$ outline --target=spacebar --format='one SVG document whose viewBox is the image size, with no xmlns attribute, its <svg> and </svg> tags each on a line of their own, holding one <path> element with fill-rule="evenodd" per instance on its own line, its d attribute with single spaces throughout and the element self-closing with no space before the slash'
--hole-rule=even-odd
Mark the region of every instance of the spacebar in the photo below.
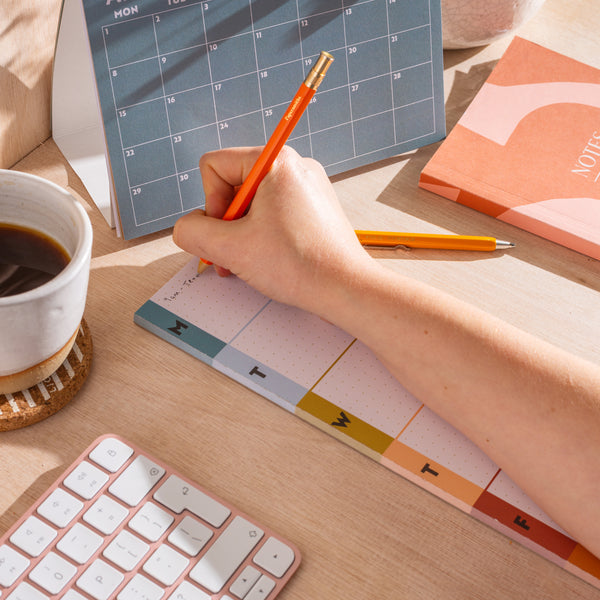
<svg viewBox="0 0 600 600">
<path fill-rule="evenodd" d="M 228 580 L 264 535 L 263 531 L 251 523 L 237 515 L 191 571 L 189 577 L 213 593 L 219 592 Z"/>
</svg>

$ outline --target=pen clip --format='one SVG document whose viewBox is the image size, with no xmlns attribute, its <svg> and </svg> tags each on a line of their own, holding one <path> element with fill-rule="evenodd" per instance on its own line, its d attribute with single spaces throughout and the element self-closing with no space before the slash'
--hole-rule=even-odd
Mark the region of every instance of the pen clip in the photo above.
<svg viewBox="0 0 600 600">
<path fill-rule="evenodd" d="M 383 250 L 389 251 L 402 249 L 403 250 L 410 250 L 412 249 L 408 246 L 402 244 L 394 245 L 395 246 L 377 245 L 365 244 L 364 247 L 368 249 Z"/>
</svg>

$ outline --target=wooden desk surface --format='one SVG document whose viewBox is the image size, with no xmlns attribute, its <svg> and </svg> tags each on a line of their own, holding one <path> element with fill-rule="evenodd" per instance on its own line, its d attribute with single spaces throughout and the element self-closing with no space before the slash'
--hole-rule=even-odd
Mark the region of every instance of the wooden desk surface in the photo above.
<svg viewBox="0 0 600 600">
<path fill-rule="evenodd" d="M 51 139 L 14 167 L 47 178 L 70 190 L 88 208 L 95 234 L 86 317 L 94 340 L 94 360 L 89 378 L 75 400 L 56 415 L 32 427 L 0 434 L 0 533 L 5 530 L 94 438 L 109 431 L 125 436 L 295 541 L 303 552 L 303 564 L 282 596 L 282 600 L 391 598 L 600 599 L 600 591 L 433 496 L 343 444 L 133 324 L 133 312 L 189 259 L 171 242 L 170 231 L 131 242 L 120 241 L 106 225 L 82 185 Z M 386 265 L 452 293 L 559 346 L 600 364 L 600 263 L 417 188 L 418 174 L 437 146 L 432 146 L 335 179 L 335 187 L 355 227 L 363 229 L 391 227 L 403 230 L 490 234 L 517 243 L 515 250 L 490 256 L 429 251 L 401 252 L 395 259 L 383 258 Z M 549 0 L 539 14 L 519 34 L 600 68 L 600 13 L 589 0 Z M 447 127 L 452 127 L 508 44 L 508 38 L 484 48 L 446 53 Z"/>
</svg>

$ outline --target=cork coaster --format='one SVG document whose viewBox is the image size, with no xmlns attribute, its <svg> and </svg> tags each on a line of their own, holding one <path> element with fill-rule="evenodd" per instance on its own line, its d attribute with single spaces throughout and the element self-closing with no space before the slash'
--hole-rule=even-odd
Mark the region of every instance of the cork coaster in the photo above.
<svg viewBox="0 0 600 600">
<path fill-rule="evenodd" d="M 21 428 L 36 423 L 54 414 L 72 400 L 86 379 L 90 368 L 92 357 L 92 341 L 89 329 L 86 322 L 82 320 L 75 342 L 66 359 L 54 373 L 39 383 L 25 390 L 8 394 L 0 394 L 0 432 Z"/>
</svg>

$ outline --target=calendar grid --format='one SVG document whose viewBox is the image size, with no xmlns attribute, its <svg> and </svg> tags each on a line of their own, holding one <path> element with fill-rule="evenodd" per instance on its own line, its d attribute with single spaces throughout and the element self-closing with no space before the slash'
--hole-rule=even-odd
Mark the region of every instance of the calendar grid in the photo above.
<svg viewBox="0 0 600 600">
<path fill-rule="evenodd" d="M 123 142 L 121 133 L 120 128 L 118 124 L 118 109 L 116 105 L 116 101 L 114 89 L 111 81 L 109 79 L 110 88 L 110 92 L 115 112 L 115 121 L 117 124 L 117 132 L 122 153 L 125 154 L 126 150 L 123 146 Z M 108 52 L 106 45 L 104 41 L 104 29 L 103 32 L 103 43 L 104 57 L 110 71 Z M 125 171 L 125 176 L 127 183 L 128 189 L 131 189 L 129 183 L 129 178 L 126 165 L 125 160 L 123 160 Z"/>
<path fill-rule="evenodd" d="M 383 114 L 393 109 L 388 110 L 375 113 L 366 117 L 361 117 L 353 118 L 341 124 L 351 124 L 366 118 Z M 143 100 L 135 104 L 130 105 L 118 106 L 116 110 L 125 110 L 132 107 L 149 102 L 148 100 Z M 145 141 L 137 145 L 142 145 L 169 138 L 173 135 L 170 131 L 169 134 L 163 137 Z M 354 82 L 358 85 L 374 80 L 378 76 L 374 76 L 361 80 L 357 80 Z M 429 64 L 429 62 L 422 63 L 398 70 L 397 72 L 400 73 L 404 70 Z M 192 128 L 182 131 L 176 133 L 183 134 L 188 133 L 197 129 L 202 129 L 202 127 Z M 252 113 L 242 113 L 232 118 L 237 118 L 249 115 L 255 112 L 262 112 L 262 108 L 261 111 L 252 111 Z M 332 88 L 332 91 L 349 88 L 346 86 L 340 86 L 337 88 Z M 282 107 L 287 106 L 287 103 L 281 103 L 273 106 L 276 107 Z M 221 81 L 229 81 L 242 76 L 235 76 Z M 199 88 L 189 88 L 181 91 L 192 91 Z M 433 96 L 421 99 L 424 100 L 434 100 Z M 399 106 L 401 108 L 416 103 L 411 103 Z M 168 94 L 164 94 L 161 98 L 166 100 Z M 425 135 L 432 133 L 434 129 L 426 132 Z M 290 63 L 284 63 L 276 66 L 283 66 Z M 340 124 L 336 124 L 331 127 L 336 127 Z M 325 128 L 324 131 L 331 128 Z M 124 66 L 119 64 L 119 67 Z"/>
<path fill-rule="evenodd" d="M 151 0 L 119 10 L 88 0 L 83 1 L 95 68 L 120 223 L 126 239 L 171 226 L 180 215 L 205 205 L 197 161 L 204 152 L 239 145 L 262 145 L 266 142 L 321 49 L 334 55 L 334 64 L 288 141 L 300 154 L 320 161 L 330 175 L 409 151 L 444 137 L 440 0 L 391 1 L 387 0 L 332 0 L 323 11 L 310 0 L 203 0 L 181 0 L 174 7 L 171 0 Z"/>
<path fill-rule="evenodd" d="M 309 69 L 306 68 L 306 62 L 307 58 L 305 57 L 302 45 L 301 43 L 299 47 L 301 65 L 302 67 L 302 79 L 304 80 L 308 73 Z M 299 4 L 298 0 L 296 0 L 296 9 L 295 13 L 296 19 L 296 23 L 298 35 L 298 39 L 301 39 L 301 28 L 300 11 Z M 309 147 L 309 155 L 312 156 L 313 154 L 312 139 L 308 135 Z M 307 112 L 306 117 L 307 121 L 309 130 L 310 130 L 310 116 Z M 285 108 L 286 104 L 281 102 L 276 108 Z M 294 136 L 294 132 L 292 132 L 291 136 Z"/>
<path fill-rule="evenodd" d="M 392 106 L 395 105 L 394 99 L 393 76 L 392 59 L 391 36 L 389 14 L 389 8 L 386 4 L 386 19 L 388 51 L 389 55 L 388 64 L 390 75 L 390 92 L 392 100 Z M 394 144 L 397 143 L 397 137 L 396 124 L 394 119 L 393 125 L 394 139 Z"/>
<path fill-rule="evenodd" d="M 203 43 L 202 47 L 207 47 L 208 43 L 208 39 L 206 29 L 206 23 L 204 17 L 204 13 L 202 13 L 202 22 L 204 45 Z M 213 112 L 215 123 L 217 119 L 216 106 L 216 101 L 214 95 L 214 91 L 211 85 L 211 93 L 214 110 Z M 212 82 L 212 75 L 210 65 L 210 60 L 208 64 L 209 77 Z M 219 138 L 219 147 L 221 147 L 221 143 Z M 183 91 L 188 91 L 187 89 Z"/>
<path fill-rule="evenodd" d="M 254 20 L 252 17 L 252 5 L 250 0 L 248 0 L 248 4 L 250 12 L 251 26 L 252 35 L 254 47 L 254 54 L 256 71 L 258 87 L 258 91 L 260 107 L 260 111 L 262 119 L 262 124 L 264 135 L 263 143 L 266 143 L 267 139 L 267 135 L 265 123 L 264 118 L 262 93 L 260 85 L 260 72 L 257 53 L 256 44 L 256 34 L 254 26 Z"/>
<path fill-rule="evenodd" d="M 169 133 L 168 135 L 171 146 L 171 154 L 174 162 L 176 165 L 176 159 L 173 144 L 171 125 L 168 110 L 166 110 L 166 121 Z M 162 67 L 159 60 L 160 75 L 161 85 L 163 93 L 163 100 L 165 103 L 165 109 L 167 109 L 166 103 L 168 102 L 165 92 Z M 180 202 L 180 208 L 179 212 L 183 211 L 183 202 L 181 198 L 181 189 L 179 185 L 179 178 L 180 174 L 176 172 L 176 178 L 178 194 Z M 160 54 L 156 32 L 156 24 L 153 18 L 153 27 L 157 56 Z M 136 225 L 140 223 L 137 222 L 137 214 L 136 217 Z"/>
<path fill-rule="evenodd" d="M 437 122 L 438 114 L 434 111 L 432 115 L 433 121 L 433 125 L 432 130 L 437 130 Z M 431 79 L 431 89 L 435 89 L 434 73 L 432 68 L 430 73 Z M 433 56 L 434 51 L 433 44 L 433 40 L 431 36 L 429 41 L 430 45 L 430 55 Z M 431 17 L 431 5 L 429 5 L 430 19 Z"/>
<path fill-rule="evenodd" d="M 347 90 L 349 106 L 350 106 L 350 120 L 353 121 L 352 107 L 351 88 L 348 86 Z M 344 36 L 344 47 L 348 47 L 346 24 L 346 18 L 342 19 Z M 355 157 L 356 155 L 356 148 L 354 128 L 351 128 L 352 138 L 352 152 Z M 350 81 L 351 80 L 348 61 L 346 63 L 346 72 L 347 80 Z M 346 3 L 342 2 L 342 8 L 344 11 L 349 10 L 345 8 L 345 4 Z"/>
</svg>

